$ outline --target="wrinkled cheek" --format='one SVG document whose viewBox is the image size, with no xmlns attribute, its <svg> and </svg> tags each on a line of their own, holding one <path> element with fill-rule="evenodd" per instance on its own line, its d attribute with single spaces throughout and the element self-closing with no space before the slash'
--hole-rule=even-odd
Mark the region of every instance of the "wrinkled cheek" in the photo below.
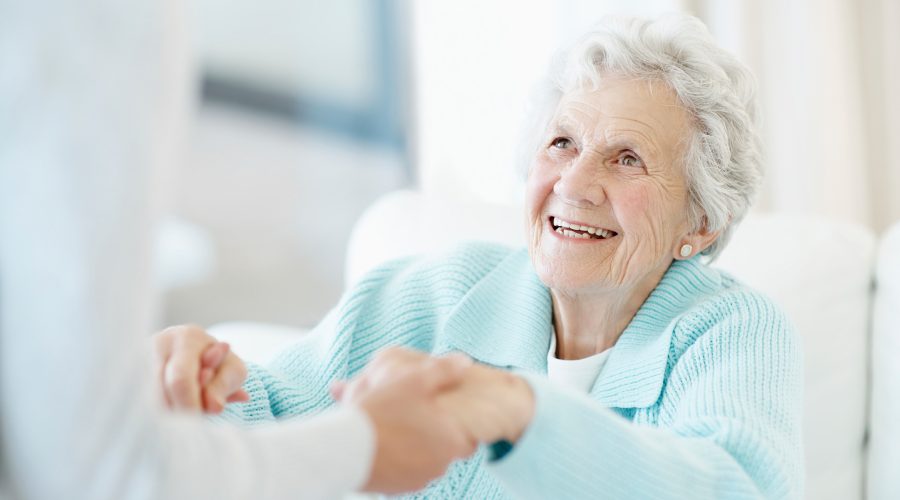
<svg viewBox="0 0 900 500">
<path fill-rule="evenodd" d="M 639 266 L 641 261 L 649 254 L 654 253 L 659 243 L 658 232 L 664 221 L 649 202 L 649 193 L 642 190 L 633 190 L 628 192 L 619 192 L 620 196 L 612 204 L 624 233 L 622 242 L 619 249 L 617 262 L 618 274 L 623 277 L 629 273 L 629 269 L 634 266 Z"/>
<path fill-rule="evenodd" d="M 530 205 L 534 205 L 534 208 L 538 208 L 552 190 L 553 184 L 553 177 L 545 172 L 538 165 L 532 169 L 532 171 L 526 183 L 526 198 Z"/>
<path fill-rule="evenodd" d="M 619 190 L 618 196 L 616 196 L 613 205 L 621 212 L 620 217 L 622 217 L 624 222 L 639 223 L 641 219 L 645 217 L 650 209 L 649 199 L 650 199 L 649 193 L 642 189 L 635 189 L 633 186 L 629 188 Z"/>
<path fill-rule="evenodd" d="M 540 255 L 542 251 L 542 238 L 541 227 L 537 224 L 529 211 L 526 211 L 524 225 L 526 240 L 530 254 L 534 257 Z"/>
<path fill-rule="evenodd" d="M 547 172 L 547 169 L 538 164 L 533 167 L 526 184 L 525 210 L 526 222 L 526 234 L 529 241 L 536 242 L 540 237 L 543 227 L 541 214 L 546 203 L 552 192 L 554 181 L 552 173 Z"/>
<path fill-rule="evenodd" d="M 640 268 L 652 267 L 656 265 L 660 259 L 669 254 L 672 243 L 671 223 L 667 215 L 657 210 L 646 211 L 646 216 L 643 220 L 637 221 L 636 228 L 633 232 L 631 240 L 632 264 Z"/>
</svg>

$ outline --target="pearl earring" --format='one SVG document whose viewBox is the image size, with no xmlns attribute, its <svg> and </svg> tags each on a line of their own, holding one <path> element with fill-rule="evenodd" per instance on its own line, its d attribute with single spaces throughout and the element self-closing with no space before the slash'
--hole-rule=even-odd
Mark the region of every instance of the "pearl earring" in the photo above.
<svg viewBox="0 0 900 500">
<path fill-rule="evenodd" d="M 686 257 L 690 256 L 693 250 L 693 247 L 689 244 L 685 244 L 681 247 L 680 252 L 681 257 Z"/>
</svg>

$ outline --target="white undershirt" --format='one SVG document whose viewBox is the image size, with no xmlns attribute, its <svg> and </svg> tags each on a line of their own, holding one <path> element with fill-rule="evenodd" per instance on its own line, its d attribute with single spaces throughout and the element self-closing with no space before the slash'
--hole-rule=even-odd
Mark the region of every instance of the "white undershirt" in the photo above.
<svg viewBox="0 0 900 500">
<path fill-rule="evenodd" d="M 601 352 L 585 358 L 576 360 L 563 360 L 556 357 L 556 333 L 554 328 L 551 335 L 551 342 L 547 358 L 548 378 L 554 383 L 581 391 L 586 393 L 590 391 L 599 374 L 603 368 L 612 349 L 607 349 Z"/>
</svg>

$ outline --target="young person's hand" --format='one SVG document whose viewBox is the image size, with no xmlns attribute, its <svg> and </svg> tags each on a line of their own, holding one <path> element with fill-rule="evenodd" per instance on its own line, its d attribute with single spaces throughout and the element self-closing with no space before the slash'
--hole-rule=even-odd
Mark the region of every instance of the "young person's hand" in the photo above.
<svg viewBox="0 0 900 500">
<path fill-rule="evenodd" d="M 175 410 L 217 414 L 223 410 L 226 403 L 249 401 L 249 395 L 241 388 L 247 376 L 246 367 L 241 359 L 231 352 L 228 344 L 220 342 L 197 326 L 183 325 L 168 328 L 154 336 L 154 346 L 157 370 L 166 406 Z"/>
<path fill-rule="evenodd" d="M 363 490 L 387 493 L 398 493 L 419 490 L 444 473 L 451 462 L 468 456 L 475 452 L 477 444 L 462 425 L 437 401 L 440 394 L 457 386 L 472 363 L 468 357 L 457 355 L 436 358 L 402 348 L 393 348 L 379 353 L 353 382 L 338 382 L 332 386 L 332 395 L 342 403 L 358 405 L 369 417 L 376 432 L 376 450 L 370 475 Z"/>
</svg>

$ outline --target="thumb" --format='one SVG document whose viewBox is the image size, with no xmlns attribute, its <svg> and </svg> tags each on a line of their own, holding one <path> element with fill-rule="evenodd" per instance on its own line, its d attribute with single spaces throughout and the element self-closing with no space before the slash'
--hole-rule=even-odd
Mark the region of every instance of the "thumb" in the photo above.
<svg viewBox="0 0 900 500">
<path fill-rule="evenodd" d="M 201 367 L 216 369 L 224 361 L 230 350 L 229 344 L 224 342 L 213 342 L 203 353 L 201 357 Z"/>
<path fill-rule="evenodd" d="M 217 412 L 222 410 L 229 396 L 241 389 L 246 375 L 246 368 L 238 361 L 234 357 L 222 364 L 213 380 L 209 382 L 204 391 L 204 406 L 209 411 Z"/>
</svg>

